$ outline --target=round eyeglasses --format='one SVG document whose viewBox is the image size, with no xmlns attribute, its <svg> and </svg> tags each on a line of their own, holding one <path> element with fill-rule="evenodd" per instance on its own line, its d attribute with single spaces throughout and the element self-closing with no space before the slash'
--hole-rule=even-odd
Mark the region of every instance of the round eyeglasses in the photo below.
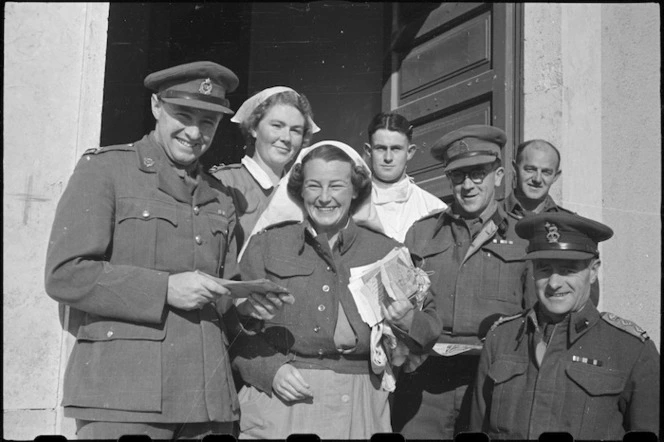
<svg viewBox="0 0 664 442">
<path fill-rule="evenodd" d="M 450 179 L 454 185 L 462 184 L 468 176 L 472 182 L 476 184 L 481 184 L 487 175 L 494 169 L 491 168 L 483 167 L 481 168 L 474 168 L 466 171 L 458 170 L 449 171 L 447 174 Z"/>
</svg>

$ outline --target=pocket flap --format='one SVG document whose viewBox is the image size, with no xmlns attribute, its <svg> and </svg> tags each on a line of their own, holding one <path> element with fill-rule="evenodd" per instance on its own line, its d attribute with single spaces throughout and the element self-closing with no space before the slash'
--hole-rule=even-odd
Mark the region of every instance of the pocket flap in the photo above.
<svg viewBox="0 0 664 442">
<path fill-rule="evenodd" d="M 228 219 L 217 215 L 218 216 L 209 216 L 209 221 L 212 233 L 216 233 L 220 232 L 226 235 L 228 228 L 229 223 Z"/>
<path fill-rule="evenodd" d="M 147 221 L 158 218 L 170 222 L 173 226 L 177 226 L 177 211 L 175 206 L 171 204 L 154 200 L 133 198 L 119 198 L 116 214 L 119 223 L 128 219 L 139 219 Z"/>
<path fill-rule="evenodd" d="M 495 362 L 491 367 L 488 374 L 495 384 L 499 384 L 505 382 L 514 377 L 522 374 L 526 372 L 528 364 L 527 360 L 519 361 L 500 359 Z"/>
<path fill-rule="evenodd" d="M 313 274 L 314 267 L 312 263 L 304 260 L 296 260 L 289 258 L 270 256 L 266 256 L 265 267 L 268 272 L 278 276 L 286 277 L 295 276 L 304 276 Z"/>
<path fill-rule="evenodd" d="M 618 394 L 623 391 L 626 380 L 626 375 L 620 371 L 608 369 L 587 364 L 570 362 L 566 369 L 567 376 L 589 394 L 593 396 L 610 395 Z"/>
<path fill-rule="evenodd" d="M 520 261 L 524 261 L 524 257 L 526 253 L 523 245 L 509 244 L 503 244 L 490 242 L 481 247 L 482 249 L 491 253 L 495 255 L 501 259 L 506 262 Z"/>
<path fill-rule="evenodd" d="M 108 320 L 100 319 L 81 325 L 77 334 L 77 340 L 82 341 L 101 341 L 124 340 L 139 340 L 162 341 L 166 335 L 165 324 L 161 324 L 153 326 Z"/>
<path fill-rule="evenodd" d="M 416 256 L 420 258 L 426 258 L 430 256 L 436 255 L 441 253 L 453 246 L 454 242 L 449 238 L 451 240 L 443 242 L 436 240 L 420 241 L 412 247 L 411 253 Z"/>
</svg>

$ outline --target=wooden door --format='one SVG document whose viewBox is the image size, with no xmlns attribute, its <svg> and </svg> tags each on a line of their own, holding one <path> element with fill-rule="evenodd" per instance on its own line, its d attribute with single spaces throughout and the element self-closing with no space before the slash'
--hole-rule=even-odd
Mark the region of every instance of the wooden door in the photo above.
<svg viewBox="0 0 664 442">
<path fill-rule="evenodd" d="M 519 95 L 521 6 L 513 4 L 473 3 L 393 3 L 391 12 L 392 28 L 391 46 L 386 66 L 389 76 L 383 91 L 383 109 L 399 112 L 414 124 L 413 139 L 420 148 L 408 167 L 408 172 L 421 187 L 446 200 L 451 196 L 450 182 L 443 177 L 442 164 L 430 157 L 430 148 L 435 141 L 448 132 L 469 124 L 487 124 L 502 128 L 507 134 L 508 142 L 503 152 L 503 165 L 510 165 L 514 147 L 520 137 L 520 104 Z M 511 189 L 511 174 L 507 174 L 497 197 L 503 197 L 505 188 Z"/>
</svg>

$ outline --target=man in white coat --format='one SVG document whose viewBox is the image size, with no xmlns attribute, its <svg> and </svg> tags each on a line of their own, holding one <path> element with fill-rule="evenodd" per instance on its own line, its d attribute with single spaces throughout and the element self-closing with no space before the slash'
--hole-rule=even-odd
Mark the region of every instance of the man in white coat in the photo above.
<svg viewBox="0 0 664 442">
<path fill-rule="evenodd" d="M 407 163 L 415 154 L 417 146 L 411 143 L 413 127 L 407 119 L 396 113 L 377 113 L 368 126 L 369 143 L 365 143 L 365 152 L 372 171 L 373 186 L 371 199 L 386 234 L 398 241 L 403 242 L 407 231 L 414 222 L 427 215 L 447 209 L 447 205 L 435 196 L 416 185 L 411 177 L 406 174 Z"/>
</svg>

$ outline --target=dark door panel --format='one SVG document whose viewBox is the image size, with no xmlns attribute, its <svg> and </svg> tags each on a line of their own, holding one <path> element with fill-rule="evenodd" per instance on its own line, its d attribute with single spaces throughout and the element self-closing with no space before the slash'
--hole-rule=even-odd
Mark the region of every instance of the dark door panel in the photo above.
<svg viewBox="0 0 664 442">
<path fill-rule="evenodd" d="M 448 132 L 468 124 L 488 124 L 503 128 L 508 133 L 508 143 L 503 154 L 507 164 L 511 158 L 516 136 L 519 132 L 514 115 L 518 115 L 516 92 L 517 59 L 518 44 L 517 7 L 513 5 L 482 3 L 417 3 L 411 4 L 395 3 L 392 8 L 393 38 L 390 57 L 391 67 L 383 95 L 383 109 L 400 112 L 414 124 L 414 141 L 420 148 L 409 166 L 408 172 L 422 187 L 440 197 L 448 199 L 452 191 L 442 172 L 442 165 L 430 156 L 430 148 L 435 141 Z M 511 184 L 508 177 L 499 193 L 499 198 Z"/>
</svg>

